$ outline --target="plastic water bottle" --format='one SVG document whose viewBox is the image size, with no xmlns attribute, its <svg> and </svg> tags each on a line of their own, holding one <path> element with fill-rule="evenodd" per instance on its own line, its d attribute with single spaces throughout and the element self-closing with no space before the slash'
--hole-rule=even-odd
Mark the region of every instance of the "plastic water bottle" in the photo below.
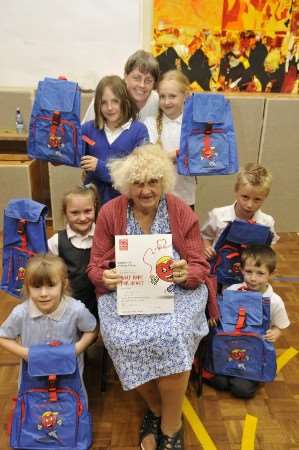
<svg viewBox="0 0 299 450">
<path fill-rule="evenodd" d="M 23 117 L 21 111 L 19 107 L 17 107 L 16 110 L 16 132 L 20 134 L 23 133 L 24 129 L 24 124 Z"/>
</svg>

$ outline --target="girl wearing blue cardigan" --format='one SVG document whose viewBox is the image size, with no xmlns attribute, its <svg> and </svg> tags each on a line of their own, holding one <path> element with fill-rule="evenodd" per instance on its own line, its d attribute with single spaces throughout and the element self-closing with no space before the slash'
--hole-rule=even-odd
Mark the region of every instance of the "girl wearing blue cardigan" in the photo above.
<svg viewBox="0 0 299 450">
<path fill-rule="evenodd" d="M 86 154 L 81 159 L 81 167 L 85 172 L 85 184 L 94 183 L 97 187 L 99 193 L 100 203 L 103 204 L 120 194 L 113 188 L 110 175 L 107 166 L 107 161 L 110 159 L 122 158 L 132 152 L 134 148 L 148 141 L 148 135 L 147 128 L 140 122 L 136 120 L 136 116 L 137 112 L 136 107 L 129 94 L 125 83 L 120 77 L 113 75 L 101 79 L 96 89 L 94 106 L 95 114 L 95 120 L 90 121 L 83 124 L 82 133 L 89 138 L 86 147 Z"/>
</svg>

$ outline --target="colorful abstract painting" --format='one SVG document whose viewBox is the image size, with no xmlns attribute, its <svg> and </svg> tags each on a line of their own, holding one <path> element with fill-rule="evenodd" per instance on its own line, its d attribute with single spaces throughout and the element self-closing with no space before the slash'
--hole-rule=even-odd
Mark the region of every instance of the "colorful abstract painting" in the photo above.
<svg viewBox="0 0 299 450">
<path fill-rule="evenodd" d="M 162 72 L 175 68 L 182 70 L 188 77 L 194 90 L 265 92 L 281 92 L 298 94 L 299 62 L 299 0 L 154 0 L 152 52 L 159 62 Z"/>
</svg>

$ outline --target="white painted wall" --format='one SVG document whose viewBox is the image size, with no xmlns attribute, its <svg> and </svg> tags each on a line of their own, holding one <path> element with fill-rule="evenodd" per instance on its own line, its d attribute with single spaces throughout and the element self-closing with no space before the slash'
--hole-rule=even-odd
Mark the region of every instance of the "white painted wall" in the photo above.
<svg viewBox="0 0 299 450">
<path fill-rule="evenodd" d="M 104 75 L 115 73 L 122 76 L 124 64 L 129 55 L 138 49 L 143 47 L 143 25 L 144 17 L 143 0 L 7 0 L 0 0 L 0 51 L 1 57 L 0 80 L 0 86 L 36 86 L 37 82 L 45 76 L 51 76 L 56 77 L 63 73 L 68 79 L 78 81 L 82 88 L 94 89 L 99 79 Z"/>
<path fill-rule="evenodd" d="M 142 11 L 142 26 L 141 33 L 142 43 L 143 43 L 142 47 L 144 50 L 151 51 L 152 43 L 152 28 L 153 18 L 154 0 L 143 0 L 141 1 Z"/>
</svg>

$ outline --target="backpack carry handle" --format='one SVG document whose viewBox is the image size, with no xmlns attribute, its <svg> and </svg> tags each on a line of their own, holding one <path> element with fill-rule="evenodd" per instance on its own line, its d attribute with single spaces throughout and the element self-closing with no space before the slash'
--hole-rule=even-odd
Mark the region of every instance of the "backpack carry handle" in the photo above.
<svg viewBox="0 0 299 450">
<path fill-rule="evenodd" d="M 236 332 L 240 333 L 242 328 L 246 327 L 245 326 L 246 315 L 246 311 L 244 307 L 240 307 L 238 312 L 238 316 L 235 329 L 236 331 Z"/>
<path fill-rule="evenodd" d="M 63 345 L 61 341 L 55 340 L 51 341 L 46 345 L 48 345 L 52 347 L 58 347 L 62 345 Z"/>
<path fill-rule="evenodd" d="M 57 383 L 56 385 L 57 380 L 57 376 L 54 374 L 48 376 L 48 385 L 49 401 L 52 402 L 57 402 Z"/>
<path fill-rule="evenodd" d="M 61 129 L 61 133 L 62 135 L 58 136 L 58 132 L 61 122 L 61 115 L 60 111 L 54 111 L 52 115 L 50 128 L 49 132 L 48 143 L 48 148 L 54 149 L 56 152 L 62 145 L 62 141 L 63 141 L 62 137 L 63 133 L 63 128 Z"/>
</svg>

